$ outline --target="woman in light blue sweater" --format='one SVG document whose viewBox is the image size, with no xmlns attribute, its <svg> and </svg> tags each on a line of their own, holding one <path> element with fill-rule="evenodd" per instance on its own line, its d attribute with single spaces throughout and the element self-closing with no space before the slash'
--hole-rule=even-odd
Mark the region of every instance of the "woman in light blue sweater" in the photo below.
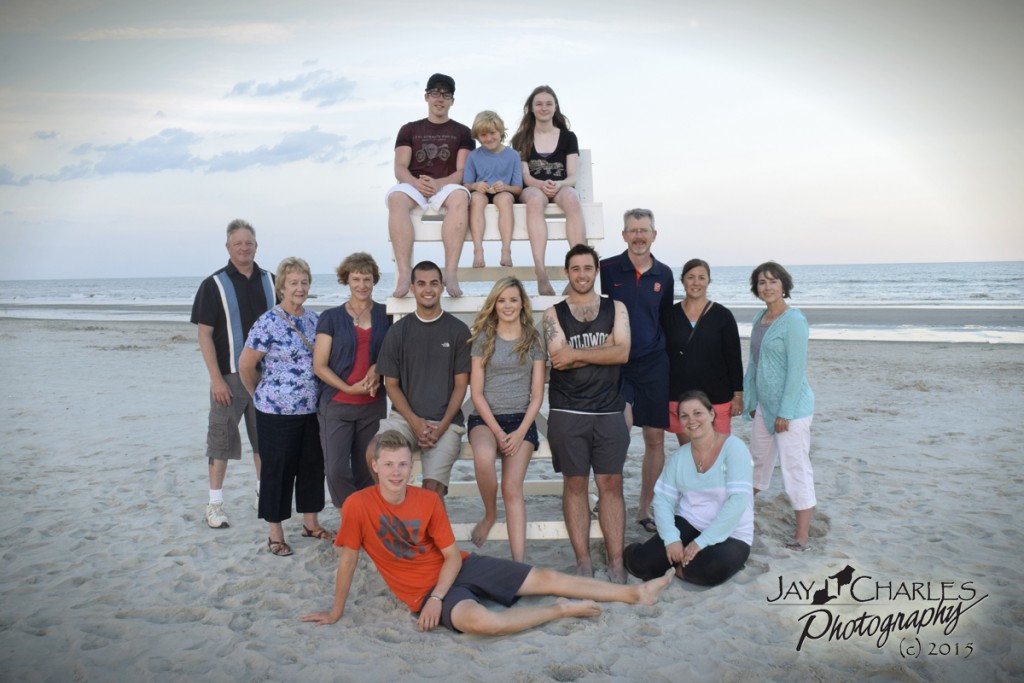
<svg viewBox="0 0 1024 683">
<path fill-rule="evenodd" d="M 749 360 L 744 380 L 744 416 L 753 420 L 750 448 L 754 461 L 754 494 L 769 487 L 776 457 L 780 460 L 784 487 L 796 514 L 795 536 L 785 547 L 801 551 L 809 548 L 809 530 L 816 502 L 810 457 L 810 428 L 813 416 L 814 396 L 805 377 L 809 331 L 806 319 L 800 311 L 786 304 L 793 286 L 792 276 L 780 265 L 770 261 L 755 267 L 750 278 L 751 292 L 766 304 L 766 309 L 757 314 L 752 325 Z"/>
<path fill-rule="evenodd" d="M 643 544 L 635 543 L 625 548 L 624 561 L 627 571 L 641 579 L 648 580 L 662 576 L 673 565 L 679 578 L 698 585 L 713 586 L 725 582 L 743 567 L 749 556 L 754 526 L 751 455 L 743 441 L 735 436 L 719 433 L 713 430 L 714 408 L 706 395 L 697 389 L 682 394 L 678 403 L 678 420 L 688 441 L 667 458 L 664 468 L 655 485 L 652 506 L 658 533 Z"/>
</svg>

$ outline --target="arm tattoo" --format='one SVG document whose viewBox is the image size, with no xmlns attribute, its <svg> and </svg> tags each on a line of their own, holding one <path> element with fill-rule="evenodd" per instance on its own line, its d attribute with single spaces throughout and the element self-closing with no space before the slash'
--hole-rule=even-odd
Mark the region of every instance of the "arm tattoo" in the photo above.
<svg viewBox="0 0 1024 683">
<path fill-rule="evenodd" d="M 545 340 L 548 346 L 558 337 L 558 329 L 554 321 L 549 317 L 545 315 L 543 319 L 543 324 Z"/>
</svg>

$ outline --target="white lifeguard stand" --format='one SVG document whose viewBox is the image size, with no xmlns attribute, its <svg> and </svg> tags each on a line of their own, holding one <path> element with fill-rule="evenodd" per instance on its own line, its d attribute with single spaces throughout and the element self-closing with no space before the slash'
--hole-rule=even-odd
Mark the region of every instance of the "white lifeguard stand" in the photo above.
<svg viewBox="0 0 1024 683">
<path fill-rule="evenodd" d="M 593 201 L 593 179 L 590 149 L 581 149 L 576 187 L 581 203 L 586 230 L 586 243 L 598 250 L 604 238 L 603 206 Z M 459 268 L 459 282 L 494 282 L 504 276 L 513 276 L 524 282 L 536 281 L 534 270 L 531 266 Z M 444 216 L 443 212 L 416 209 L 412 213 L 414 243 L 441 241 L 441 226 Z M 569 538 L 563 520 L 527 521 L 527 540 L 536 540 Z M 486 296 L 464 296 L 444 299 L 444 310 L 463 317 L 475 315 L 484 305 Z M 566 240 L 566 218 L 557 205 L 550 203 L 545 212 L 549 240 Z M 524 483 L 524 495 L 562 495 L 562 480 L 527 479 Z M 413 297 L 388 297 L 386 311 L 397 319 L 416 310 Z M 528 241 L 525 205 L 517 203 L 514 207 L 514 224 L 512 237 L 513 241 Z M 485 208 L 484 242 L 500 242 L 497 224 L 497 207 L 490 205 Z M 547 425 L 546 415 L 540 414 L 536 421 L 541 442 L 531 461 L 552 459 L 546 437 Z M 450 481 L 448 495 L 452 497 L 480 495 L 476 480 Z M 536 316 L 563 299 L 563 296 L 537 296 L 530 300 Z M 452 522 L 456 540 L 469 541 L 474 524 Z M 496 522 L 489 535 L 490 540 L 508 540 L 505 522 Z M 461 460 L 473 460 L 472 448 L 466 439 L 460 456 Z M 592 519 L 590 533 L 592 539 L 603 538 L 598 522 Z M 549 272 L 561 272 L 563 264 L 545 266 Z M 462 412 L 467 415 L 472 408 L 471 400 L 468 396 Z M 421 476 L 419 460 L 415 464 L 415 477 Z M 592 483 L 591 492 L 592 504 L 596 502 L 596 494 Z M 466 241 L 472 241 L 467 229 Z"/>
</svg>

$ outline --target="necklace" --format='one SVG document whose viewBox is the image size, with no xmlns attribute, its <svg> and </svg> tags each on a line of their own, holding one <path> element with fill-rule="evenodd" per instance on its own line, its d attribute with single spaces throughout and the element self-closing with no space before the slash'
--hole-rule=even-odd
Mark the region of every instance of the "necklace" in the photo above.
<svg viewBox="0 0 1024 683">
<path fill-rule="evenodd" d="M 350 300 L 346 305 L 348 309 L 354 320 L 355 326 L 360 326 L 361 322 L 361 316 L 372 308 L 373 302 L 371 301 L 365 306 L 363 310 L 357 313 L 355 311 Z"/>
<path fill-rule="evenodd" d="M 700 455 L 695 447 L 691 446 L 691 450 L 694 456 L 699 456 L 699 461 L 695 461 L 695 465 L 697 469 L 698 473 L 705 473 L 705 468 L 704 463 L 705 459 L 709 454 L 714 452 L 717 442 L 717 433 L 713 434 L 710 448 L 705 451 L 703 455 Z"/>
</svg>

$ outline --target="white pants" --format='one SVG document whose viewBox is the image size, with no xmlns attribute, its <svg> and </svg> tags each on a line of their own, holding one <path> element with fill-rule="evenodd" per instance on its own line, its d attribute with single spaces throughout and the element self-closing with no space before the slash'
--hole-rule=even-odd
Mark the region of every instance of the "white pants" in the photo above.
<svg viewBox="0 0 1024 683">
<path fill-rule="evenodd" d="M 424 210 L 429 207 L 436 211 L 440 212 L 445 201 L 452 192 L 460 190 L 465 192 L 468 196 L 469 192 L 464 186 L 457 184 L 446 184 L 428 200 L 413 185 L 406 183 L 400 183 L 390 188 L 386 194 L 385 199 L 385 205 L 387 206 L 388 197 L 395 192 L 400 192 L 410 197 Z"/>
<path fill-rule="evenodd" d="M 810 429 L 813 416 L 790 420 L 788 431 L 771 434 L 765 425 L 761 410 L 758 406 L 752 427 L 750 449 L 754 463 L 753 486 L 756 490 L 763 491 L 769 488 L 777 456 L 780 463 L 784 488 L 794 510 L 805 510 L 816 506 L 812 466 L 809 458 L 810 440 Z"/>
</svg>

